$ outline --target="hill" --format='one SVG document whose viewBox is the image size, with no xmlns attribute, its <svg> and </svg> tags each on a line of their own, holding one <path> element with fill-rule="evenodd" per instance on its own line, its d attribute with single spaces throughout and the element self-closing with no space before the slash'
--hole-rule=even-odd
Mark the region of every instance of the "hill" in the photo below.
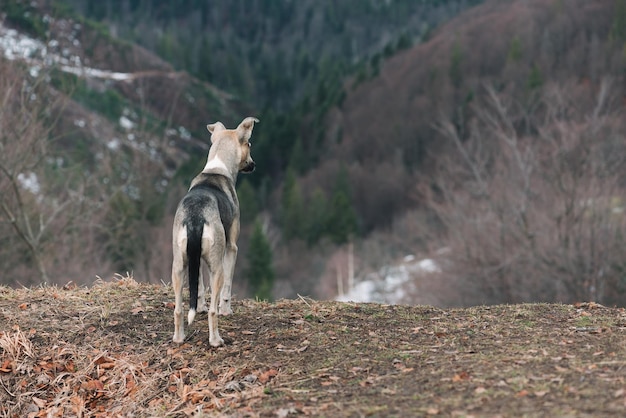
<svg viewBox="0 0 626 418">
<path fill-rule="evenodd" d="M 98 282 L 92 287 L 44 287 L 15 290 L 0 286 L 0 413 L 5 416 L 192 416 L 353 416 L 358 415 L 381 416 L 621 416 L 626 405 L 624 360 L 626 343 L 626 311 L 607 307 L 592 303 L 572 305 L 550 304 L 503 305 L 444 310 L 423 306 L 402 306 L 325 302 L 304 298 L 267 303 L 248 300 L 235 301 L 233 316 L 221 319 L 220 326 L 227 345 L 218 349 L 210 349 L 205 321 L 195 321 L 184 345 L 172 344 L 172 293 L 169 287 L 141 284 L 127 277 L 111 282 Z"/>
<path fill-rule="evenodd" d="M 138 228 L 148 236 L 154 234 L 167 214 L 170 192 L 175 200 L 186 188 L 178 178 L 188 179 L 199 170 L 194 164 L 206 156 L 210 142 L 205 127 L 208 121 L 218 119 L 230 124 L 250 109 L 230 95 L 211 84 L 174 69 L 172 65 L 141 46 L 113 37 L 102 25 L 78 15 L 58 2 L 32 2 L 4 1 L 0 22 L 0 71 L 3 75 L 0 87 L 5 111 L 0 116 L 0 144 L 4 155 L 0 159 L 3 221 L 0 227 L 3 257 L 1 263 L 7 270 L 11 283 L 33 284 L 57 280 L 61 276 L 90 281 L 96 274 L 109 275 L 116 271 L 135 270 L 139 264 L 155 264 L 143 238 L 131 230 Z M 168 267 L 156 266 L 141 273 L 149 282 L 152 274 Z M 75 261 L 91 257 L 86 264 Z"/>
<path fill-rule="evenodd" d="M 434 30 L 426 41 L 399 52 L 381 64 L 379 74 L 365 81 L 355 78 L 346 83 L 346 94 L 340 105 L 329 112 L 325 126 L 324 157 L 303 180 L 304 187 L 310 190 L 319 185 L 325 190 L 330 189 L 341 162 L 346 165 L 353 198 L 353 203 L 365 231 L 388 224 L 406 209 L 423 203 L 411 186 L 433 179 L 438 160 L 456 152 L 446 147 L 449 141 L 437 126 L 449 120 L 467 137 L 478 111 L 486 106 L 480 99 L 486 96 L 486 87 L 490 86 L 513 101 L 532 107 L 531 98 L 556 85 L 586 88 L 591 96 L 598 88 L 603 78 L 610 77 L 620 86 L 623 81 L 620 71 L 624 64 L 619 57 L 622 41 L 614 38 L 612 28 L 617 25 L 616 3 L 610 0 L 593 2 L 577 1 L 568 2 L 532 0 L 507 2 L 488 1 L 465 11 Z M 531 77 L 538 77 L 537 83 L 533 86 Z"/>
<path fill-rule="evenodd" d="M 624 133 L 624 26 L 626 11 L 624 1 L 530 1 L 486 1 L 458 15 L 433 31 L 425 41 L 397 53 L 383 63 L 377 75 L 369 78 L 354 77 L 344 83 L 346 95 L 326 115 L 321 146 L 325 156 L 298 180 L 305 207 L 315 207 L 314 191 L 331 197 L 340 177 L 346 185 L 363 240 L 357 247 L 361 259 L 401 259 L 405 254 L 446 252 L 443 272 L 434 294 L 443 295 L 459 288 L 457 294 L 444 296 L 446 306 L 535 301 L 567 301 L 594 300 L 609 305 L 622 303 L 623 265 L 620 255 L 626 244 L 622 237 L 626 227 L 623 202 L 624 159 L 614 165 L 612 156 L 624 155 Z M 590 203 L 597 220 L 591 221 L 584 202 Z M 314 143 L 312 135 L 303 141 Z M 602 247 L 603 256 L 593 250 Z"/>
</svg>

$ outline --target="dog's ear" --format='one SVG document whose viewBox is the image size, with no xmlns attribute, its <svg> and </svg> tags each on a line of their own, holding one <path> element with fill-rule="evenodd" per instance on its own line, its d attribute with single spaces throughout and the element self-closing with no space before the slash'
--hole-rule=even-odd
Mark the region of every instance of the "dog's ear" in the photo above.
<svg viewBox="0 0 626 418">
<path fill-rule="evenodd" d="M 258 118 L 252 117 L 247 117 L 241 122 L 237 128 L 237 130 L 241 143 L 247 142 L 250 139 L 255 122 L 259 122 Z"/>
<path fill-rule="evenodd" d="M 213 135 L 215 133 L 219 132 L 220 130 L 224 130 L 226 129 L 224 125 L 220 122 L 219 121 L 213 124 L 209 124 L 206 126 L 208 131 Z"/>
</svg>

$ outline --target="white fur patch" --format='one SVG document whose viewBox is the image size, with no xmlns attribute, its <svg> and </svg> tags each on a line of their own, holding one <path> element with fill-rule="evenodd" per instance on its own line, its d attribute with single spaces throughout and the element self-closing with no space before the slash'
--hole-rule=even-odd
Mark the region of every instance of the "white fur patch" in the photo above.
<svg viewBox="0 0 626 418">
<path fill-rule="evenodd" d="M 213 169 L 222 169 L 228 171 L 227 167 L 226 166 L 223 161 L 218 157 L 220 156 L 214 156 L 211 160 L 207 161 L 207 163 L 203 171 L 207 171 Z"/>
<path fill-rule="evenodd" d="M 190 309 L 188 313 L 188 324 L 192 324 L 192 323 L 194 320 L 196 315 L 196 311 L 194 309 Z"/>
<path fill-rule="evenodd" d="M 179 230 L 179 231 L 176 238 L 176 242 L 179 248 L 182 249 L 186 249 L 188 236 L 187 235 L 187 229 L 188 228 L 184 227 Z"/>
<path fill-rule="evenodd" d="M 214 238 L 213 233 L 213 229 L 211 228 L 206 224 L 203 225 L 202 240 L 207 240 L 211 243 L 213 242 Z"/>
</svg>

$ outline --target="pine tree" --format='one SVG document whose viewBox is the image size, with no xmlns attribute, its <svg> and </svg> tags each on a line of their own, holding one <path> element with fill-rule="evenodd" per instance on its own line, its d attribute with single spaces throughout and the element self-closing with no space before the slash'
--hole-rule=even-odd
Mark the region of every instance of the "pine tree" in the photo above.
<svg viewBox="0 0 626 418">
<path fill-rule="evenodd" d="M 290 240 L 294 238 L 302 238 L 304 231 L 304 226 L 303 205 L 301 193 L 297 183 L 295 173 L 293 169 L 288 169 L 283 188 L 282 203 L 282 219 L 283 235 L 286 240 Z"/>
<path fill-rule="evenodd" d="M 527 82 L 527 88 L 530 90 L 534 90 L 541 87 L 543 84 L 543 77 L 541 71 L 537 65 L 538 64 L 534 64 L 529 75 Z"/>
<path fill-rule="evenodd" d="M 240 204 L 241 224 L 248 224 L 253 222 L 260 210 L 260 206 L 255 191 L 253 187 L 248 179 L 244 179 L 237 189 L 238 199 Z"/>
<path fill-rule="evenodd" d="M 328 205 L 327 198 L 323 191 L 318 187 L 314 192 L 307 205 L 307 210 L 305 234 L 308 245 L 314 245 L 327 233 L 328 215 Z"/>
<path fill-rule="evenodd" d="M 247 258 L 248 266 L 245 274 L 247 278 L 254 297 L 261 300 L 271 300 L 272 296 L 272 291 L 275 274 L 273 268 L 273 258 L 271 246 L 263 230 L 261 223 L 257 220 L 252 234 Z"/>
<path fill-rule="evenodd" d="M 339 173 L 334 193 L 331 200 L 329 216 L 327 226 L 328 233 L 333 242 L 337 244 L 342 244 L 347 243 L 357 230 L 357 217 L 351 202 L 349 185 L 346 171 L 342 168 Z"/>
<path fill-rule="evenodd" d="M 463 55 L 460 44 L 458 41 L 454 44 L 451 56 L 451 60 L 449 70 L 449 75 L 452 85 L 457 88 L 461 86 L 463 81 L 463 71 L 462 67 Z"/>
</svg>

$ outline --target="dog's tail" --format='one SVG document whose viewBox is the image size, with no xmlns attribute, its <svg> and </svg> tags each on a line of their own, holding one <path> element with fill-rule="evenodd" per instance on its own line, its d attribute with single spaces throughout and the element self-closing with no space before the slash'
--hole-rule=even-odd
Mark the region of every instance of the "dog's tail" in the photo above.
<svg viewBox="0 0 626 418">
<path fill-rule="evenodd" d="M 188 323 L 191 324 L 195 317 L 197 309 L 198 293 L 201 257 L 201 246 L 204 221 L 200 222 L 189 222 L 187 225 L 187 245 L 188 269 L 190 300 L 190 309 L 188 313 Z"/>
</svg>

